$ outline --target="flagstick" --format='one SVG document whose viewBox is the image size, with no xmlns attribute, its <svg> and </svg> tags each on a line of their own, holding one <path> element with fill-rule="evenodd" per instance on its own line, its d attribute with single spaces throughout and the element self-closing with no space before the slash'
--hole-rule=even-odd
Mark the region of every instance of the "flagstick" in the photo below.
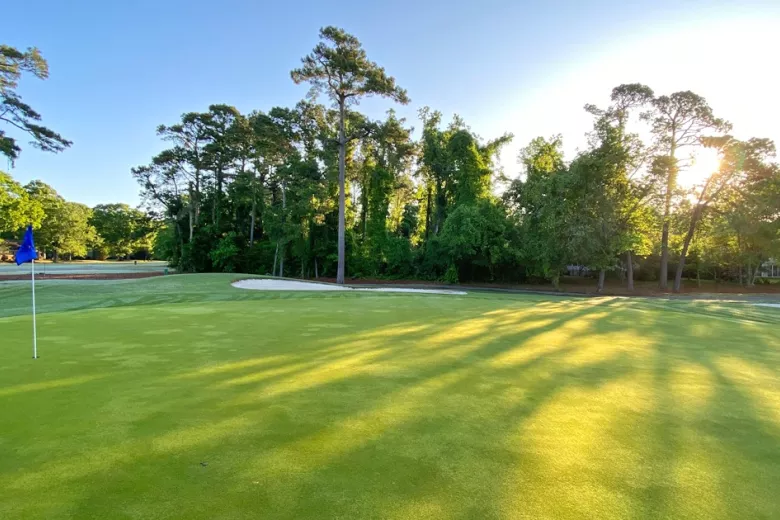
<svg viewBox="0 0 780 520">
<path fill-rule="evenodd" d="M 37 335 L 36 314 L 35 291 L 35 284 L 34 263 L 35 265 L 34 258 L 31 263 L 32 297 L 33 321 L 33 359 L 37 359 Z"/>
</svg>

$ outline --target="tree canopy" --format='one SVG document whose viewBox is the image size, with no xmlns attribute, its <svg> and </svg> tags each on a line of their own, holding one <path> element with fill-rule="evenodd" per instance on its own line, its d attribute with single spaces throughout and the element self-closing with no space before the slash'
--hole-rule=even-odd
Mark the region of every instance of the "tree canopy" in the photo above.
<svg viewBox="0 0 780 520">
<path fill-rule="evenodd" d="M 27 225 L 32 225 L 35 231 L 36 246 L 43 258 L 64 259 L 81 258 L 104 259 L 108 257 L 122 259 L 130 258 L 147 259 L 152 257 L 153 243 L 160 224 L 154 214 L 149 214 L 124 204 L 104 204 L 91 208 L 79 203 L 67 201 L 52 187 L 40 181 L 33 181 L 23 186 L 6 173 L 0 171 L 0 247 L 4 241 L 19 241 Z M 10 260 L 13 252 L 2 246 L 3 256 Z"/>
<path fill-rule="evenodd" d="M 28 73 L 40 79 L 48 79 L 48 65 L 38 49 L 32 48 L 22 51 L 10 46 L 0 44 L 0 121 L 10 129 L 25 134 L 32 138 L 31 144 L 44 151 L 59 152 L 70 146 L 72 142 L 67 140 L 54 131 L 40 124 L 41 115 L 25 102 L 17 92 L 18 82 L 23 73 Z M 21 150 L 16 138 L 7 134 L 5 130 L 0 129 L 0 153 L 4 155 L 12 162 L 19 157 Z"/>
<path fill-rule="evenodd" d="M 397 86 L 393 77 L 387 75 L 382 67 L 369 60 L 358 39 L 339 28 L 329 26 L 321 29 L 320 34 L 321 41 L 310 54 L 302 58 L 302 67 L 291 71 L 291 77 L 295 83 L 307 82 L 311 84 L 310 94 L 313 99 L 320 93 L 326 93 L 338 109 L 338 151 L 339 155 L 338 170 L 339 205 L 338 203 L 337 282 L 344 283 L 345 270 L 346 198 L 345 178 L 346 174 L 346 148 L 349 141 L 357 138 L 360 133 L 368 131 L 368 127 L 358 124 L 347 129 L 347 105 L 358 104 L 362 97 L 376 95 L 390 98 L 405 105 L 409 100 L 405 90 Z"/>
<path fill-rule="evenodd" d="M 404 104 L 409 97 L 380 66 L 369 60 L 358 39 L 340 29 L 328 26 L 320 31 L 321 41 L 291 74 L 293 81 L 311 85 L 309 99 L 291 108 L 277 107 L 245 114 L 223 105 L 212 105 L 207 112 L 182 114 L 181 121 L 159 127 L 158 134 L 173 146 L 134 170 L 149 208 L 165 216 L 167 247 L 171 261 L 184 270 L 232 270 L 309 277 L 406 277 L 464 282 L 546 280 L 556 285 L 564 274 L 591 274 L 601 290 L 608 275 L 620 277 L 632 289 L 634 277 L 658 280 L 666 275 L 666 262 L 676 260 L 678 280 L 686 273 L 686 258 L 694 251 L 697 279 L 704 271 L 752 283 L 755 277 L 739 278 L 740 266 L 749 256 L 753 273 L 776 252 L 779 201 L 774 198 L 778 175 L 767 140 L 751 140 L 740 144 L 727 136 L 731 125 L 716 116 L 704 98 L 688 90 L 660 96 L 644 84 L 623 84 L 612 89 L 609 106 L 585 105 L 594 120 L 587 147 L 566 161 L 560 136 L 533 139 L 519 154 L 523 175 L 507 184 L 495 157 L 512 137 L 511 133 L 484 141 L 458 115 L 445 124 L 439 111 L 426 107 L 419 111 L 419 133 L 391 110 L 383 120 L 372 120 L 355 110 L 362 96 L 379 95 Z M 678 173 L 691 167 L 690 157 L 703 148 L 720 146 L 723 166 L 697 186 L 680 186 Z M 717 255 L 710 250 L 726 240 L 743 254 Z M 316 103 L 323 94 L 331 104 Z M 208 206 L 210 219 L 201 215 Z"/>
<path fill-rule="evenodd" d="M 0 236 L 8 238 L 31 222 L 39 231 L 39 243 L 53 255 L 128 257 L 151 251 L 184 272 L 229 271 L 304 277 L 329 277 L 342 284 L 347 277 L 410 278 L 456 282 L 548 282 L 557 286 L 564 275 L 591 276 L 600 291 L 608 277 L 618 278 L 632 291 L 634 279 L 652 280 L 665 290 L 673 264 L 673 290 L 682 290 L 685 278 L 731 280 L 750 285 L 758 282 L 766 264 L 780 256 L 780 169 L 774 159 L 774 143 L 760 136 L 737 140 L 730 127 L 700 94 L 685 90 L 659 94 L 647 85 L 629 82 L 604 93 L 605 105 L 588 104 L 583 108 L 593 118 L 586 145 L 571 157 L 564 157 L 562 136 L 535 137 L 519 152 L 520 177 L 507 180 L 497 158 L 502 148 L 514 138 L 510 133 L 482 138 L 457 114 L 448 121 L 433 107 L 420 108 L 416 122 L 398 116 L 392 108 L 377 120 L 359 111 L 360 100 L 373 95 L 404 105 L 409 96 L 380 65 L 370 60 L 358 38 L 331 25 L 320 30 L 318 43 L 289 74 L 294 83 L 310 85 L 309 96 L 291 107 L 262 107 L 245 113 L 225 102 L 199 107 L 155 128 L 165 148 L 130 172 L 140 185 L 143 208 L 108 203 L 89 208 L 63 200 L 53 188 L 36 180 L 24 187 L 0 172 Z M 71 144 L 35 123 L 39 118 L 14 92 L 23 72 L 45 80 L 49 70 L 38 50 L 0 47 L 0 82 L 5 112 L 44 149 L 56 152 Z M 707 151 L 718 155 L 719 164 L 688 182 L 697 156 Z M 13 160 L 19 151 L 16 141 L 0 133 L 4 153 Z"/>
</svg>

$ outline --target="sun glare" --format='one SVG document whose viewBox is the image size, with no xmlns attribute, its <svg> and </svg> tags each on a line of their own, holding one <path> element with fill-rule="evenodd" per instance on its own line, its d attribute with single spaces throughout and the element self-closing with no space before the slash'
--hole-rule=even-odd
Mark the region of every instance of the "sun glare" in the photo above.
<svg viewBox="0 0 780 520">
<path fill-rule="evenodd" d="M 679 184 L 684 187 L 691 187 L 699 185 L 706 181 L 708 177 L 718 170 L 720 163 L 720 157 L 715 149 L 704 148 L 697 151 L 689 166 L 681 169 L 678 179 Z"/>
</svg>

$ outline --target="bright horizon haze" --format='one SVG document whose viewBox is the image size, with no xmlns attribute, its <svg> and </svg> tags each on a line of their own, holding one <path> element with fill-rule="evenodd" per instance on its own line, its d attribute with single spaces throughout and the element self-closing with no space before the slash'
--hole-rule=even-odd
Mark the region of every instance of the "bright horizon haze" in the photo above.
<svg viewBox="0 0 780 520">
<path fill-rule="evenodd" d="M 420 127 L 416 111 L 425 105 L 442 112 L 446 122 L 457 112 L 485 140 L 510 131 L 516 137 L 500 156 L 507 175 L 518 176 L 517 153 L 532 137 L 563 134 L 568 160 L 583 146 L 592 119 L 582 108 L 585 103 L 606 104 L 612 87 L 622 83 L 645 82 L 658 94 L 690 89 L 706 98 L 718 116 L 732 121 L 737 138 L 768 137 L 780 143 L 780 105 L 776 96 L 775 54 L 780 45 L 780 3 L 761 0 L 736 4 L 722 0 L 685 2 L 641 0 L 630 4 L 616 1 L 531 3 L 525 2 L 452 3 L 415 1 L 380 5 L 347 1 L 342 3 L 292 2 L 264 7 L 250 2 L 207 3 L 203 0 L 123 3 L 65 2 L 39 1 L 34 11 L 20 3 L 3 7 L 7 22 L 1 42 L 18 48 L 38 47 L 50 65 L 50 79 L 23 78 L 18 93 L 43 116 L 43 123 L 75 143 L 60 155 L 36 151 L 20 134 L 23 151 L 14 168 L 5 163 L 0 167 L 22 183 L 38 178 L 51 185 L 67 199 L 91 205 L 116 202 L 139 204 L 138 186 L 130 175 L 130 167 L 146 164 L 166 145 L 154 134 L 157 124 L 174 124 L 183 112 L 206 110 L 209 104 L 227 103 L 244 112 L 293 105 L 305 96 L 309 87 L 292 83 L 289 73 L 316 44 L 320 27 L 333 24 L 358 37 L 369 55 L 407 90 L 412 101 L 407 107 L 374 97 L 358 108 L 374 119 L 393 107 L 411 126 Z"/>
</svg>

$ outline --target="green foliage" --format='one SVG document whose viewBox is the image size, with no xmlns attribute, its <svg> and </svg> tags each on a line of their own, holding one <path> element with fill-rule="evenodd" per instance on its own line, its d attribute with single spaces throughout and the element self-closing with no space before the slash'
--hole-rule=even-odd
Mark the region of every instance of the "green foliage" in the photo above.
<svg viewBox="0 0 780 520">
<path fill-rule="evenodd" d="M 459 205 L 449 216 L 439 237 L 441 245 L 447 252 L 448 258 L 458 271 L 458 278 L 494 281 L 494 268 L 512 259 L 514 255 L 512 247 L 507 237 L 508 220 L 501 206 L 488 200 L 475 205 Z"/>
<path fill-rule="evenodd" d="M 170 225 L 164 225 L 154 237 L 152 248 L 152 253 L 154 258 L 163 259 L 167 259 L 170 265 L 175 266 L 179 265 L 179 257 L 180 253 L 177 241 L 177 234 L 175 228 Z"/>
<path fill-rule="evenodd" d="M 631 165 L 631 152 L 621 127 L 615 125 L 607 118 L 597 120 L 592 141 L 596 147 L 581 154 L 573 161 L 568 170 L 568 196 L 571 206 L 568 211 L 575 217 L 568 221 L 570 242 L 576 263 L 587 265 L 594 270 L 610 270 L 615 267 L 617 259 L 623 252 L 636 249 L 639 245 L 634 231 L 638 214 L 635 210 L 637 201 L 628 179 L 628 170 Z"/>
<path fill-rule="evenodd" d="M 372 121 L 353 107 L 373 94 L 405 105 L 409 96 L 380 65 L 370 60 L 357 37 L 330 25 L 319 30 L 320 41 L 291 74 L 292 81 L 310 85 L 310 98 L 295 105 L 244 114 L 229 104 L 214 104 L 156 129 L 167 148 L 130 172 L 140 185 L 146 212 L 121 204 L 102 204 L 92 209 L 62 199 L 53 188 L 37 180 L 23 187 L 0 171 L 0 238 L 16 238 L 27 223 L 34 225 L 39 248 L 48 255 L 136 258 L 163 257 L 183 272 L 238 271 L 311 277 L 330 276 L 411 277 L 468 281 L 512 281 L 533 277 L 556 283 L 568 267 L 619 271 L 636 264 L 640 278 L 658 278 L 665 288 L 670 260 L 678 261 L 675 289 L 679 289 L 683 275 L 755 282 L 762 262 L 780 255 L 780 170 L 774 160 L 774 144 L 766 139 L 738 140 L 727 134 L 732 125 L 717 116 L 704 98 L 688 90 L 657 96 L 648 86 L 636 83 L 614 87 L 608 107 L 585 106 L 595 121 L 586 148 L 566 162 L 560 137 L 533 139 L 519 155 L 524 172 L 496 199 L 507 180 L 496 160 L 510 133 L 485 142 L 457 115 L 446 125 L 440 112 L 426 107 L 419 111 L 422 128 L 417 141 L 410 125 L 391 110 L 383 120 Z M 40 116 L 18 96 L 17 88 L 24 73 L 45 80 L 49 67 L 37 49 L 20 50 L 0 44 L 0 118 L 11 130 L 32 136 L 34 146 L 57 153 L 72 144 L 39 123 Z M 719 169 L 696 186 L 684 189 L 679 182 L 689 165 L 686 155 L 705 147 L 718 150 L 723 160 Z M 0 152 L 13 161 L 21 151 L 16 139 L 0 130 Z M 318 105 L 317 96 L 326 96 L 331 106 Z"/>
<path fill-rule="evenodd" d="M 661 243 L 660 285 L 663 290 L 667 285 L 668 271 L 667 267 L 669 254 L 669 230 L 673 212 L 673 200 L 678 189 L 678 175 L 681 167 L 679 155 L 679 149 L 701 146 L 701 139 L 711 132 L 724 133 L 731 129 L 730 123 L 714 116 L 713 111 L 704 98 L 690 91 L 682 91 L 654 98 L 651 103 L 652 110 L 643 114 L 643 118 L 651 123 L 651 130 L 655 139 L 654 147 L 657 151 L 657 157 L 653 164 L 654 175 L 661 180 L 661 190 L 663 199 Z"/>
<path fill-rule="evenodd" d="M 406 91 L 397 86 L 393 77 L 387 76 L 383 68 L 369 60 L 358 39 L 339 28 L 328 26 L 320 30 L 320 41 L 311 53 L 302 59 L 302 67 L 291 72 L 291 77 L 296 84 L 307 82 L 312 83 L 312 94 L 325 93 L 337 104 L 349 99 L 356 104 L 360 97 L 374 94 L 389 97 L 404 104 L 409 102 Z"/>
<path fill-rule="evenodd" d="M 520 154 L 520 159 L 525 169 L 525 180 L 518 179 L 513 183 L 505 197 L 507 204 L 513 209 L 515 217 L 522 229 L 521 233 L 523 237 L 522 254 L 528 273 L 533 276 L 540 276 L 550 280 L 557 286 L 559 278 L 566 265 L 576 254 L 574 245 L 571 241 L 573 218 L 573 201 L 566 196 L 571 178 L 563 162 L 562 141 L 558 135 L 547 140 L 540 137 L 534 139 Z"/>
<path fill-rule="evenodd" d="M 443 279 L 445 283 L 452 284 L 458 284 L 459 282 L 458 270 L 455 265 L 451 265 L 447 270 L 444 275 Z"/>
<path fill-rule="evenodd" d="M 89 223 L 92 212 L 90 208 L 82 204 L 70 202 L 66 202 L 63 208 L 63 212 L 56 217 L 59 221 L 64 224 L 65 231 L 60 234 L 54 244 L 54 248 L 55 254 L 60 255 L 66 254 L 71 257 L 83 257 L 87 255 L 88 249 L 98 238 L 95 228 Z"/>
<path fill-rule="evenodd" d="M 233 232 L 229 233 L 218 242 L 215 248 L 210 251 L 209 255 L 215 267 L 224 272 L 234 272 L 236 267 L 236 259 L 240 250 L 236 243 L 237 235 Z"/>
<path fill-rule="evenodd" d="M 18 82 L 23 73 L 28 73 L 40 79 L 46 79 L 48 75 L 48 66 L 37 48 L 32 48 L 22 51 L 10 46 L 0 44 L 0 120 L 15 131 L 27 134 L 33 139 L 32 145 L 44 151 L 59 152 L 70 146 L 72 143 L 50 129 L 39 124 L 41 116 L 16 93 Z M 4 155 L 12 162 L 18 157 L 21 150 L 16 139 L 6 134 L 4 130 L 0 130 L 0 154 Z"/>
<path fill-rule="evenodd" d="M 337 282 L 343 284 L 345 273 L 346 195 L 346 156 L 348 143 L 360 134 L 370 132 L 370 125 L 359 124 L 356 131 L 352 131 L 348 134 L 346 130 L 348 118 L 346 109 L 349 104 L 358 104 L 362 97 L 373 95 L 383 96 L 406 105 L 409 99 L 405 90 L 397 86 L 393 77 L 387 75 L 384 70 L 375 63 L 369 60 L 358 39 L 339 28 L 328 26 L 320 30 L 320 42 L 309 55 L 302 58 L 302 67 L 291 71 L 291 77 L 296 84 L 307 82 L 311 84 L 310 96 L 315 99 L 318 93 L 326 93 L 338 108 L 338 187 L 339 191 L 338 212 L 338 255 Z"/>
<path fill-rule="evenodd" d="M 83 257 L 94 244 L 98 243 L 98 234 L 90 222 L 92 215 L 92 210 L 85 205 L 66 201 L 50 186 L 40 181 L 33 181 L 25 186 L 30 198 L 38 203 L 43 210 L 44 216 L 36 233 L 36 244 L 38 249 L 48 254 L 52 254 L 55 260 L 59 259 L 62 255 Z"/>
<path fill-rule="evenodd" d="M 268 241 L 262 241 L 254 244 L 246 250 L 240 260 L 240 267 L 239 271 L 253 274 L 270 275 L 272 272 L 275 250 L 274 244 Z"/>
<path fill-rule="evenodd" d="M 483 145 L 477 136 L 471 132 L 460 117 L 456 116 L 445 130 L 440 129 L 441 114 L 426 107 L 420 110 L 423 127 L 421 162 L 421 173 L 431 188 L 434 207 L 428 209 L 426 220 L 426 235 L 438 234 L 442 229 L 450 207 L 463 204 L 470 205 L 489 198 L 495 177 L 500 173 L 494 168 L 494 160 L 503 145 L 512 140 L 510 133 Z"/>
<path fill-rule="evenodd" d="M 702 221 L 692 247 L 692 252 L 702 259 L 695 265 L 714 275 L 725 266 L 743 266 L 747 275 L 746 283 L 751 286 L 758 266 L 769 259 L 780 257 L 780 168 L 770 161 L 775 152 L 773 143 L 764 139 L 754 139 L 744 142 L 729 138 L 725 143 L 723 158 L 719 172 L 713 175 L 708 186 L 709 195 L 703 200 L 702 210 L 712 209 L 701 215 Z"/>
<path fill-rule="evenodd" d="M 146 214 L 125 204 L 103 204 L 95 207 L 89 222 L 96 230 L 102 241 L 102 246 L 109 256 L 124 258 L 143 247 L 150 247 L 150 234 L 154 233 L 154 228 Z"/>
<path fill-rule="evenodd" d="M 102 261 L 110 255 L 126 257 L 134 253 L 137 258 L 148 259 L 156 247 L 160 258 L 170 259 L 174 256 L 172 226 L 166 227 L 159 243 L 155 246 L 155 238 L 159 225 L 151 216 L 122 204 L 99 205 L 93 210 L 81 204 L 67 201 L 50 186 L 40 181 L 33 181 L 22 187 L 7 174 L 0 172 L 0 238 L 19 239 L 24 228 L 31 223 L 35 231 L 36 246 L 42 254 L 58 260 L 64 255 L 70 258 L 91 256 Z"/>
<path fill-rule="evenodd" d="M 686 91 L 660 97 L 643 84 L 624 84 L 613 88 L 608 107 L 585 106 L 595 119 L 586 147 L 568 161 L 563 158 L 561 136 L 533 139 L 519 154 L 524 173 L 499 194 L 507 183 L 496 157 L 512 136 L 508 134 L 485 142 L 457 115 L 446 125 L 440 112 L 425 107 L 419 111 L 422 129 L 416 141 L 411 126 L 392 111 L 376 122 L 353 109 L 366 96 L 379 95 L 405 104 L 409 97 L 380 66 L 369 60 L 358 39 L 333 26 L 320 30 L 320 41 L 291 74 L 293 81 L 311 86 L 309 99 L 296 105 L 243 114 L 230 105 L 210 105 L 205 112 L 188 112 L 173 124 L 158 126 L 158 134 L 170 147 L 151 159 L 150 164 L 131 169 L 147 206 L 166 225 L 154 249 L 184 271 L 230 270 L 304 277 L 413 277 L 430 280 L 452 277 L 452 267 L 460 282 L 546 280 L 556 285 L 566 270 L 614 271 L 621 279 L 630 265 L 641 279 L 657 278 L 668 259 L 678 260 L 680 271 L 690 251 L 689 274 L 733 278 L 742 266 L 751 269 L 778 253 L 778 186 L 771 180 L 778 170 L 768 157 L 769 143 L 758 139 L 735 145 L 728 136 L 706 137 L 729 128 L 699 95 Z M 698 189 L 707 196 L 696 201 L 696 190 L 681 189 L 677 177 L 688 167 L 680 149 L 694 150 L 702 146 L 716 146 L 732 154 L 731 164 Z M 95 246 L 118 255 L 130 248 L 117 240 L 135 236 L 127 224 L 114 234 L 95 216 L 102 234 Z M 317 96 L 327 96 L 331 106 L 317 104 Z"/>
<path fill-rule="evenodd" d="M 0 171 L 0 236 L 10 235 L 14 238 L 25 226 L 32 224 L 34 228 L 38 228 L 44 215 L 40 202 L 30 197 L 26 190 L 6 173 Z"/>
<path fill-rule="evenodd" d="M 442 278 L 447 269 L 452 265 L 451 261 L 449 257 L 449 252 L 439 236 L 435 236 L 424 242 L 422 247 L 418 251 L 416 262 L 418 269 L 419 276 L 424 279 L 431 279 L 433 280 Z"/>
<path fill-rule="evenodd" d="M 408 237 L 388 237 L 385 242 L 383 249 L 385 257 L 385 269 L 383 274 L 388 277 L 401 278 L 406 278 L 413 275 L 413 267 L 414 257 L 412 245 Z"/>
</svg>

